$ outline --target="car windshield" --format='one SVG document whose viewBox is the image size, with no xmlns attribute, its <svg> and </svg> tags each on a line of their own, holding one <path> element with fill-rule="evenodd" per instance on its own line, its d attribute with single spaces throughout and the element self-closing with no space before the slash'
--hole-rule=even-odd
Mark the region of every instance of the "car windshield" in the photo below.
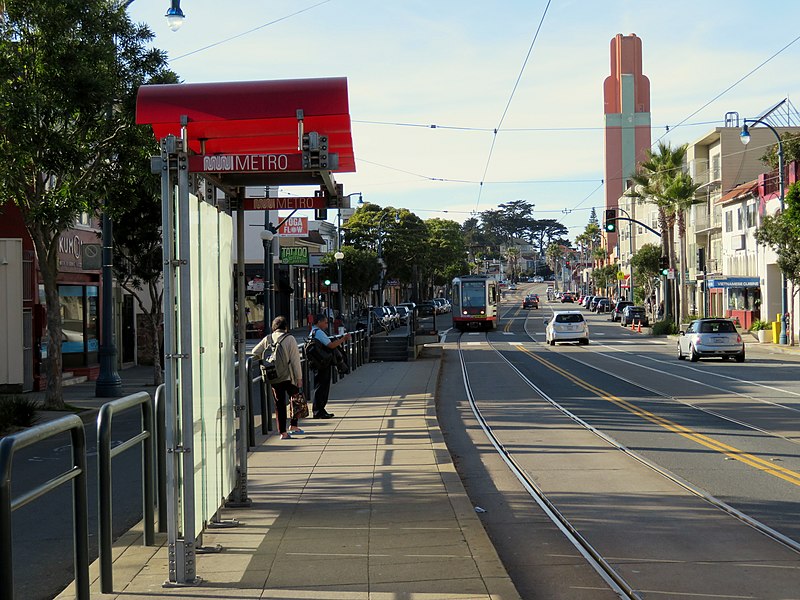
<svg viewBox="0 0 800 600">
<path fill-rule="evenodd" d="M 702 333 L 737 333 L 733 323 L 729 321 L 713 321 L 711 322 L 701 322 L 699 332 Z"/>
<path fill-rule="evenodd" d="M 584 321 L 583 316 L 580 314 L 557 314 L 554 322 L 561 323 L 579 323 Z"/>
</svg>

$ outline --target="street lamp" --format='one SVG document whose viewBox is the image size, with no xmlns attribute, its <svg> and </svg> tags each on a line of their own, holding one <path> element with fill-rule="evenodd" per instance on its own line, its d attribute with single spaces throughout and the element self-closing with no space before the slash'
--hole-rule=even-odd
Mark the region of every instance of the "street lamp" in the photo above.
<svg viewBox="0 0 800 600">
<path fill-rule="evenodd" d="M 265 272 L 264 279 L 263 302 L 264 306 L 264 336 L 268 333 L 271 325 L 272 317 L 272 301 L 273 257 L 273 246 L 272 241 L 275 235 L 274 228 L 269 222 L 259 234 L 262 240 L 264 248 L 264 268 Z"/>
<path fill-rule="evenodd" d="M 337 263 L 337 282 L 339 302 L 339 307 L 342 323 L 344 325 L 344 307 L 343 300 L 342 277 L 342 261 L 344 258 L 344 253 L 340 250 L 334 253 L 334 257 Z"/>
<path fill-rule="evenodd" d="M 740 140 L 745 146 L 750 142 L 751 138 L 748 127 L 748 123 L 754 125 L 760 123 L 769 129 L 776 137 L 778 145 L 779 196 L 781 214 L 784 210 L 785 182 L 785 174 L 783 144 L 780 136 L 773 126 L 759 119 L 744 119 L 742 130 L 740 134 Z M 779 340 L 779 345 L 787 345 L 788 341 L 787 330 L 787 282 L 785 273 L 781 269 L 781 313 L 780 317 L 781 325 Z"/>
<path fill-rule="evenodd" d="M 180 0 L 171 0 L 171 5 L 165 16 L 167 20 L 168 27 L 174 32 L 180 29 L 184 22 L 185 16 L 180 6 Z"/>
</svg>

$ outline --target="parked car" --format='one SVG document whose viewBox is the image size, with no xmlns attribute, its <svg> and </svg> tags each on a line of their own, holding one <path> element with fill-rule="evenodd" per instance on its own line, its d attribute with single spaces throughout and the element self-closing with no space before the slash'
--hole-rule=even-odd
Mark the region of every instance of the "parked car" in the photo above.
<svg viewBox="0 0 800 600">
<path fill-rule="evenodd" d="M 539 301 L 538 296 L 533 295 L 529 295 L 524 298 L 522 305 L 522 309 L 539 309 Z"/>
<path fill-rule="evenodd" d="M 606 297 L 598 296 L 594 296 L 590 302 L 588 307 L 590 311 L 594 312 L 597 308 L 597 303 L 602 299 L 607 299 Z"/>
<path fill-rule="evenodd" d="M 554 312 L 553 317 L 547 320 L 546 329 L 546 342 L 553 346 L 556 342 L 567 341 L 578 341 L 581 345 L 589 344 L 589 330 L 588 325 L 581 312 L 575 310 L 573 311 L 562 311 Z"/>
<path fill-rule="evenodd" d="M 611 318 L 612 322 L 620 321 L 621 319 L 623 309 L 628 306 L 633 306 L 634 302 L 622 300 L 618 301 L 611 312 Z"/>
<path fill-rule="evenodd" d="M 601 298 L 596 305 L 595 310 L 598 314 L 602 313 L 611 312 L 611 301 L 606 298 Z"/>
<path fill-rule="evenodd" d="M 620 320 L 620 324 L 625 327 L 629 326 L 632 324 L 640 324 L 644 327 L 649 326 L 649 322 L 645 308 L 641 306 L 628 305 L 624 308 L 621 314 Z"/>
<path fill-rule="evenodd" d="M 421 317 L 428 317 L 433 316 L 437 313 L 436 308 L 436 304 L 431 301 L 424 301 L 416 305 L 417 314 Z"/>
<path fill-rule="evenodd" d="M 397 328 L 400 324 L 400 316 L 398 312 L 396 307 L 391 305 L 384 307 L 388 313 L 393 327 Z"/>
<path fill-rule="evenodd" d="M 585 296 L 584 296 L 582 304 L 583 307 L 588 308 L 591 301 L 595 296 L 589 295 Z"/>
<path fill-rule="evenodd" d="M 711 318 L 693 320 L 685 331 L 681 330 L 677 344 L 677 359 L 682 360 L 688 357 L 690 361 L 695 362 L 701 358 L 712 357 L 721 357 L 723 361 L 732 357 L 738 362 L 745 362 L 745 352 L 744 343 L 733 321 L 729 319 Z"/>
<path fill-rule="evenodd" d="M 410 316 L 410 310 L 407 306 L 403 305 L 397 305 L 396 309 L 399 316 L 400 322 L 402 325 L 406 325 L 408 323 Z"/>
</svg>

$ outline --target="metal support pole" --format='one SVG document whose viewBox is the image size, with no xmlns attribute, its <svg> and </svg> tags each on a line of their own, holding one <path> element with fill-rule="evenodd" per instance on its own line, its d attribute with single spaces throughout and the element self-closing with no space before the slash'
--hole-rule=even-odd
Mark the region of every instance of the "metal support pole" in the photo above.
<svg viewBox="0 0 800 600">
<path fill-rule="evenodd" d="M 237 483 L 231 495 L 232 499 L 226 506 L 250 506 L 251 502 L 248 496 L 247 489 L 248 417 L 248 404 L 246 394 L 249 374 L 247 370 L 246 349 L 245 275 L 244 228 L 245 211 L 240 208 L 237 212 L 236 227 L 236 238 L 237 258 L 236 262 L 237 310 L 237 361 L 238 393 L 236 400 L 236 409 L 238 416 L 238 427 L 237 434 L 239 443 L 238 452 L 239 471 Z M 265 328 L 268 306 L 266 291 L 266 273 L 265 276 Z M 240 196 L 244 190 L 240 190 Z"/>
<path fill-rule="evenodd" d="M 342 322 L 343 327 L 344 325 L 344 307 L 343 300 L 342 277 L 342 261 L 337 259 L 337 279 L 339 308 Z"/>
<path fill-rule="evenodd" d="M 104 211 L 102 218 L 102 314 L 101 345 L 99 349 L 100 372 L 96 381 L 95 392 L 96 397 L 117 397 L 122 395 L 122 381 L 116 369 L 116 362 L 117 352 L 114 343 L 114 335 L 112 273 L 113 256 L 112 251 L 113 223 Z"/>
</svg>

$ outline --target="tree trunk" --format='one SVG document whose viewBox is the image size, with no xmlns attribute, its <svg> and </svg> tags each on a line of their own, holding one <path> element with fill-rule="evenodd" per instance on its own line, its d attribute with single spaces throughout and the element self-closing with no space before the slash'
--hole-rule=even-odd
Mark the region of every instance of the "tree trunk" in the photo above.
<svg viewBox="0 0 800 600">
<path fill-rule="evenodd" d="M 688 315 L 688 302 L 687 291 L 688 289 L 686 277 L 687 264 L 686 249 L 686 232 L 685 211 L 682 209 L 677 212 L 677 221 L 679 238 L 680 254 L 680 296 L 679 319 L 679 323 L 683 323 Z"/>
<path fill-rule="evenodd" d="M 57 280 L 58 274 L 58 256 L 57 247 L 58 239 L 57 235 L 48 240 L 47 235 L 39 226 L 28 227 L 36 249 L 39 269 L 43 282 L 45 294 L 47 330 L 47 348 L 45 408 L 53 410 L 61 410 L 65 409 L 62 390 L 62 380 L 63 360 L 61 339 L 63 326 Z"/>
</svg>

